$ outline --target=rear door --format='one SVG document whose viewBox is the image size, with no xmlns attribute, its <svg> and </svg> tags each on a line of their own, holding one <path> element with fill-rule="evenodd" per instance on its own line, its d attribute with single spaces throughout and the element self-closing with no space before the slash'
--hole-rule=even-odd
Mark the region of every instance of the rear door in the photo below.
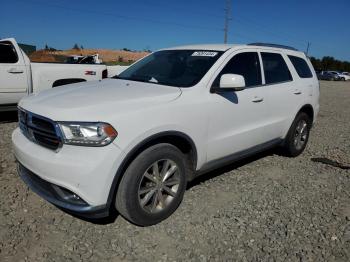
<svg viewBox="0 0 350 262">
<path fill-rule="evenodd" d="M 22 96 L 27 93 L 28 84 L 27 77 L 27 72 L 25 63 L 20 49 L 16 43 L 13 39 L 7 39 L 3 40 L 0 40 L 0 104 L 8 104 L 17 103 Z"/>
<path fill-rule="evenodd" d="M 273 138 L 283 138 L 290 126 L 291 122 L 294 118 L 297 109 L 302 102 L 302 98 L 306 91 L 304 88 L 297 84 L 295 72 L 290 70 L 290 63 L 287 56 L 281 52 L 269 50 L 260 52 L 263 67 L 264 77 L 264 84 L 266 99 L 266 112 L 267 114 L 266 119 L 267 123 L 266 127 L 266 131 L 270 133 Z"/>
</svg>

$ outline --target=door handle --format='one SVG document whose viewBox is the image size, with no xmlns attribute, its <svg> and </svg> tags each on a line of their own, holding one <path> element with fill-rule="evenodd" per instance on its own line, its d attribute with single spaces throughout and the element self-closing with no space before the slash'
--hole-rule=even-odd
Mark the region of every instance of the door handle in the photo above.
<svg viewBox="0 0 350 262">
<path fill-rule="evenodd" d="M 254 97 L 252 101 L 252 102 L 257 103 L 264 101 L 263 100 L 263 98 L 261 97 Z"/>
<path fill-rule="evenodd" d="M 6 72 L 10 73 L 15 74 L 20 74 L 24 72 L 24 71 L 19 69 L 13 68 L 10 69 Z"/>
<path fill-rule="evenodd" d="M 298 95 L 302 94 L 301 90 L 296 89 L 296 91 L 295 89 L 293 93 L 296 95 Z"/>
</svg>

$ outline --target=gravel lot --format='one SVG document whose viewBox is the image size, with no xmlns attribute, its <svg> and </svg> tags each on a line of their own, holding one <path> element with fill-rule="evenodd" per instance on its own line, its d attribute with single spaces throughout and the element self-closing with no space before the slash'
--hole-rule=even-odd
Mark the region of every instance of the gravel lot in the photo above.
<svg viewBox="0 0 350 262">
<path fill-rule="evenodd" d="M 350 261 L 350 170 L 312 161 L 313 158 L 324 157 L 342 164 L 346 166 L 350 166 L 350 82 L 321 82 L 321 109 L 318 120 L 312 131 L 308 147 L 302 155 L 294 159 L 283 157 L 271 151 L 211 173 L 196 181 L 189 186 L 182 204 L 175 214 L 161 224 L 146 228 L 134 226 L 119 216 L 112 220 L 93 223 L 73 217 L 61 211 L 43 200 L 29 190 L 16 174 L 15 162 L 11 150 L 11 133 L 17 124 L 8 120 L 12 118 L 2 114 L 0 129 L 0 261 L 110 261 L 131 260 L 154 261 L 180 260 L 191 261 L 224 260 L 247 261 Z"/>
</svg>

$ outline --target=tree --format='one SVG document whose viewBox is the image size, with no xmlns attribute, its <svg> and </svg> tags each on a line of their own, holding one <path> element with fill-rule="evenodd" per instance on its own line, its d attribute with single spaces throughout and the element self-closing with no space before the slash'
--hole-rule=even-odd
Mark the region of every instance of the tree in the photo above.
<svg viewBox="0 0 350 262">
<path fill-rule="evenodd" d="M 46 44 L 45 43 L 45 48 L 43 49 L 48 50 L 49 48 L 47 44 Z"/>
<path fill-rule="evenodd" d="M 84 49 L 84 48 L 81 44 L 80 49 Z"/>
<path fill-rule="evenodd" d="M 346 72 L 344 71 L 350 72 L 350 62 L 337 60 L 333 57 L 329 56 L 325 56 L 321 59 L 319 59 L 314 57 L 310 57 L 310 60 L 315 70 L 322 71 L 332 70 L 337 71 Z"/>
</svg>

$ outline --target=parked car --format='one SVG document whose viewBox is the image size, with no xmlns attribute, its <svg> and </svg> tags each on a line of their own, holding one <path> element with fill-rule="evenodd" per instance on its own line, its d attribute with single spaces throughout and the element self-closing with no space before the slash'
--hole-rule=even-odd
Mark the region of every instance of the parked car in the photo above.
<svg viewBox="0 0 350 262">
<path fill-rule="evenodd" d="M 32 63 L 13 38 L 0 40 L 0 111 L 16 110 L 18 101 L 23 97 L 33 93 L 37 93 L 43 90 L 49 89 L 60 86 L 73 83 L 98 80 L 118 74 L 127 67 L 119 66 L 109 66 L 97 64 L 75 64 L 45 63 Z M 111 75 L 108 71 L 113 72 L 113 75 Z"/>
<path fill-rule="evenodd" d="M 338 75 L 340 81 L 346 81 L 350 80 L 350 76 L 341 72 L 333 71 L 329 71 L 332 73 Z"/>
<path fill-rule="evenodd" d="M 97 218 L 107 216 L 114 207 L 120 214 L 133 223 L 144 226 L 156 224 L 170 216 L 177 208 L 182 200 L 188 182 L 202 174 L 229 163 L 275 146 L 281 146 L 287 155 L 294 157 L 300 155 L 306 147 L 312 125 L 319 110 L 319 83 L 311 63 L 304 53 L 283 46 L 256 45 L 196 45 L 166 49 L 153 53 L 131 66 L 116 77 L 93 82 L 75 84 L 47 91 L 22 99 L 19 104 L 19 127 L 12 134 L 14 151 L 18 164 L 19 175 L 32 190 L 53 204 L 67 211 L 81 216 Z"/>
<path fill-rule="evenodd" d="M 333 72 L 329 71 L 323 71 L 317 76 L 319 80 L 337 81 L 341 80 L 340 79 L 340 75 L 339 77 L 338 73 Z"/>
</svg>

